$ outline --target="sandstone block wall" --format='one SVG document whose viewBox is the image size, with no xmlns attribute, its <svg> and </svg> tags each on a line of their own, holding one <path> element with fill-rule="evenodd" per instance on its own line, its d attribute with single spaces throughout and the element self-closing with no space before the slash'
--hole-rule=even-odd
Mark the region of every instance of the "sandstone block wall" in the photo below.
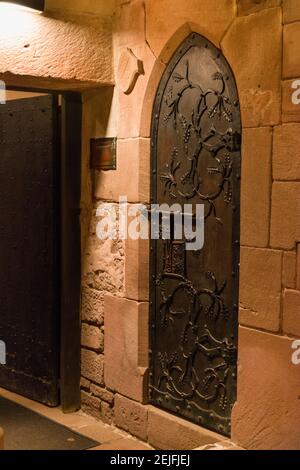
<svg viewBox="0 0 300 470">
<path fill-rule="evenodd" d="M 265 111 L 259 120 L 244 120 L 244 124 L 243 145 L 242 203 L 241 207 L 242 229 L 240 296 L 240 323 L 238 389 L 238 400 L 233 411 L 233 439 L 244 447 L 252 449 L 299 449 L 300 430 L 296 422 L 300 420 L 299 387 L 299 367 L 293 364 L 291 358 L 293 340 L 299 338 L 300 310 L 297 259 L 300 239 L 299 224 L 300 209 L 299 146 L 300 142 L 299 125 L 300 107 L 292 103 L 292 82 L 300 77 L 298 44 L 300 39 L 300 17 L 299 2 L 292 0 L 284 0 L 280 2 L 244 2 L 244 16 L 248 7 L 257 12 L 239 20 L 248 23 L 248 34 L 251 39 L 251 21 L 262 21 L 260 27 L 265 39 L 257 44 L 265 80 L 269 83 L 268 89 L 274 88 L 267 107 L 272 112 Z M 259 80 L 257 93 L 262 97 L 264 92 L 261 79 L 257 74 L 257 62 L 253 63 L 249 54 L 248 62 L 254 64 L 251 73 L 245 61 L 243 75 L 251 74 Z M 271 68 L 269 59 L 274 60 L 277 53 L 276 63 Z M 239 46 L 235 46 L 235 53 L 239 55 Z M 270 20 L 273 33 L 267 26 Z M 239 88 L 239 72 L 237 71 L 237 82 Z M 270 57 L 270 49 L 276 44 Z M 250 53 L 245 47 L 245 55 Z M 238 11 L 243 12 L 241 4 Z M 236 70 L 234 61 L 231 66 Z"/>
<path fill-rule="evenodd" d="M 174 423 L 168 414 L 147 406 L 148 342 L 148 284 L 149 248 L 146 242 L 117 240 L 101 242 L 96 236 L 96 210 L 99 203 L 107 201 L 117 205 L 119 196 L 127 195 L 130 203 L 150 202 L 150 127 L 153 101 L 160 78 L 171 56 L 192 30 L 204 35 L 221 49 L 233 69 L 240 97 L 243 127 L 241 223 L 240 325 L 238 387 L 238 399 L 233 411 L 232 436 L 237 445 L 251 449 L 299 448 L 300 434 L 299 367 L 291 362 L 293 340 L 300 338 L 300 144 L 300 107 L 292 103 L 293 82 L 300 78 L 300 9 L 298 0 L 122 0 L 95 3 L 89 0 L 68 1 L 48 0 L 46 14 L 29 16 L 18 32 L 18 42 L 12 40 L 14 31 L 9 31 L 0 17 L 0 78 L 16 85 L 68 89 L 89 88 L 83 95 L 82 190 L 81 212 L 82 232 L 82 408 L 97 417 L 111 422 L 160 448 L 177 448 L 176 444 L 159 435 L 160 429 L 177 429 L 175 440 L 180 436 L 180 448 L 210 444 L 218 438 L 179 419 Z M 92 173 L 89 168 L 89 147 L 90 137 L 118 136 L 117 171 Z M 124 52 L 129 48 L 136 60 L 144 63 L 135 84 L 125 94 L 122 83 L 137 71 L 124 68 Z M 95 92 L 90 88 L 114 84 Z"/>
<path fill-rule="evenodd" d="M 300 77 L 300 59 L 297 45 L 300 39 L 300 13 L 298 0 L 225 0 L 211 1 L 127 0 L 118 2 L 114 37 L 115 77 L 118 85 L 119 60 L 125 48 L 129 48 L 144 65 L 144 73 L 139 77 L 132 92 L 125 94 L 117 85 L 112 96 L 112 114 L 116 110 L 115 132 L 118 137 L 119 171 L 95 175 L 95 197 L 117 201 L 129 182 L 128 194 L 131 202 L 149 202 L 149 181 L 150 127 L 153 99 L 165 65 L 185 37 L 192 31 L 199 32 L 220 47 L 231 66 L 236 79 L 240 97 L 243 127 L 241 222 L 240 332 L 239 349 L 238 399 L 233 411 L 232 436 L 237 445 L 253 449 L 299 448 L 300 436 L 296 423 L 300 419 L 299 392 L 299 368 L 291 363 L 293 340 L 299 338 L 300 310 L 300 252 L 299 245 L 300 195 L 299 160 L 300 135 L 299 131 L 300 109 L 291 103 L 292 81 Z M 147 243 L 129 241 L 125 243 L 124 262 L 124 291 L 105 295 L 104 310 L 105 346 L 104 351 L 104 377 L 110 393 L 116 393 L 113 421 L 116 425 L 160 448 L 173 447 L 159 436 L 159 429 L 164 426 L 165 415 L 160 417 L 161 412 L 143 404 L 147 399 L 147 345 L 148 329 L 146 313 L 149 294 L 147 289 L 149 260 Z M 182 432 L 188 438 L 181 444 L 182 448 L 197 445 L 193 438 L 194 429 Z M 91 409 L 96 396 L 90 388 L 89 395 Z M 130 167 L 130 174 L 124 179 L 125 166 Z M 294 428 L 293 438 L 289 432 L 290 426 Z M 168 420 L 168 433 L 171 426 Z"/>
<path fill-rule="evenodd" d="M 113 69 L 112 28 L 115 0 L 107 2 L 92 2 L 84 0 L 68 1 L 47 0 L 45 6 L 45 12 L 41 14 L 36 12 L 30 13 L 14 9 L 4 10 L 1 4 L 0 27 L 0 76 L 8 85 L 55 89 L 83 89 L 89 87 L 96 87 L 113 84 Z"/>
</svg>

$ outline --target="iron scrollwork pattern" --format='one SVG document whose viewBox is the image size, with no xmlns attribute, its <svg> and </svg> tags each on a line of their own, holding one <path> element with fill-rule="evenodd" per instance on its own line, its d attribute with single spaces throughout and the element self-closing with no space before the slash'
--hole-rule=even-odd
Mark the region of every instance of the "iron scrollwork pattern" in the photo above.
<svg viewBox="0 0 300 470">
<path fill-rule="evenodd" d="M 152 203 L 204 204 L 205 210 L 205 247 L 199 252 L 185 251 L 185 240 L 164 240 L 152 241 L 151 312 L 151 345 L 150 402 L 158 406 L 170 410 L 210 429 L 229 436 L 231 410 L 236 398 L 237 331 L 239 240 L 240 159 L 241 127 L 238 95 L 231 69 L 219 50 L 200 35 L 192 34 L 182 45 L 171 60 L 162 78 L 155 101 L 152 128 Z"/>
</svg>

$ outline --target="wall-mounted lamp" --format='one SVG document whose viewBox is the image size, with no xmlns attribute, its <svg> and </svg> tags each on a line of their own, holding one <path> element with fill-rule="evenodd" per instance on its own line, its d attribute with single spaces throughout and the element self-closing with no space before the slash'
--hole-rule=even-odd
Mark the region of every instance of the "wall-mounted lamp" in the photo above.
<svg viewBox="0 0 300 470">
<path fill-rule="evenodd" d="M 24 8 L 27 8 L 33 10 L 40 11 L 44 11 L 45 4 L 45 0 L 11 0 L 13 1 L 5 0 L 0 0 L 0 5 L 5 3 L 6 4 L 13 4 L 21 6 Z"/>
</svg>

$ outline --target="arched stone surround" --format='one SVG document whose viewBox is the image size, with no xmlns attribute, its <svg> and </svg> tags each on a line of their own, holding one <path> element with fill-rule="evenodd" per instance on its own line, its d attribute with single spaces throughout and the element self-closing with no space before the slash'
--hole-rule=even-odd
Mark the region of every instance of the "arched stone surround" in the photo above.
<svg viewBox="0 0 300 470">
<path fill-rule="evenodd" d="M 299 367 L 291 362 L 293 340 L 300 338 L 299 314 L 300 304 L 300 222 L 299 196 L 300 188 L 299 151 L 300 109 L 291 103 L 291 87 L 293 80 L 300 77 L 300 58 L 296 45 L 300 37 L 300 13 L 297 0 L 186 0 L 119 0 L 113 34 L 111 14 L 103 22 L 95 21 L 82 8 L 75 20 L 70 19 L 74 13 L 62 13 L 56 10 L 43 20 L 45 31 L 49 31 L 49 41 L 35 33 L 34 45 L 36 52 L 43 42 L 41 57 L 33 53 L 27 35 L 18 49 L 4 37 L 0 49 L 0 78 L 15 86 L 55 89 L 81 89 L 113 84 L 118 67 L 118 58 L 123 49 L 128 47 L 144 65 L 144 74 L 139 77 L 132 92 L 127 96 L 116 87 L 84 92 L 83 97 L 82 223 L 84 233 L 82 256 L 84 270 L 82 304 L 83 335 L 82 376 L 82 403 L 85 410 L 122 428 L 158 447 L 187 448 L 211 442 L 218 437 L 205 434 L 201 429 L 147 405 L 148 330 L 148 281 L 149 247 L 147 242 L 117 241 L 109 245 L 99 244 L 95 237 L 95 209 L 101 200 L 116 202 L 127 188 L 130 203 L 150 201 L 150 126 L 153 101 L 165 65 L 181 42 L 192 30 L 205 36 L 221 49 L 233 70 L 240 95 L 243 127 L 243 146 L 240 308 L 238 395 L 232 418 L 232 439 L 238 444 L 250 449 L 279 448 L 299 448 L 300 436 Z M 88 163 L 90 137 L 118 135 L 118 171 L 90 175 Z M 64 54 L 74 59 L 77 31 L 80 36 L 87 31 L 84 50 L 88 52 L 90 43 L 104 43 L 105 57 L 101 48 L 78 62 L 70 60 L 64 67 L 55 59 L 56 51 L 51 42 L 51 37 L 57 38 L 56 29 L 70 47 Z M 92 55 L 94 66 L 85 68 Z M 8 54 L 11 46 L 14 51 L 14 61 Z M 86 22 L 92 22 L 92 30 L 86 28 Z M 57 64 L 56 70 L 50 70 L 53 62 Z M 81 26 L 81 12 L 85 17 Z M 109 65 L 101 69 L 101 63 Z M 114 50 L 114 65 L 111 59 Z"/>
<path fill-rule="evenodd" d="M 149 202 L 149 191 L 141 195 L 140 188 L 149 188 L 150 124 L 154 97 L 165 65 L 184 39 L 194 30 L 205 36 L 221 49 L 233 69 L 240 97 L 243 128 L 242 171 L 242 200 L 239 358 L 238 379 L 238 399 L 232 414 L 232 438 L 237 444 L 249 448 L 296 448 L 299 444 L 299 431 L 291 435 L 287 430 L 291 425 L 295 430 L 300 414 L 297 396 L 299 385 L 298 371 L 291 361 L 291 345 L 299 334 L 299 327 L 287 320 L 294 314 L 289 309 L 295 309 L 296 294 L 296 247 L 299 240 L 299 226 L 290 223 L 297 213 L 296 194 L 300 187 L 299 182 L 290 182 L 282 167 L 280 151 L 279 136 L 288 132 L 290 125 L 283 125 L 281 87 L 287 85 L 282 79 L 282 10 L 278 1 L 263 2 L 253 7 L 253 2 L 218 1 L 200 2 L 165 2 L 164 9 L 160 8 L 161 2 L 145 2 L 133 1 L 120 6 L 115 39 L 116 60 L 123 47 L 130 47 L 136 56 L 144 62 L 145 74 L 140 77 L 133 92 L 128 96 L 117 90 L 119 101 L 118 136 L 120 161 L 132 163 L 134 192 L 131 202 Z M 116 393 L 114 419 L 116 424 L 157 446 L 171 445 L 172 437 L 166 441 L 159 429 L 167 418 L 165 413 L 139 403 L 147 403 L 147 366 L 148 330 L 147 320 L 149 249 L 147 242 L 126 241 L 125 249 L 124 290 L 118 295 L 106 295 L 104 304 L 105 326 L 105 384 Z M 105 175 L 106 184 L 114 190 L 109 199 L 117 200 L 119 184 L 113 185 L 114 175 Z M 135 34 L 131 35 L 128 17 L 138 18 Z M 289 210 L 287 224 L 281 224 L 282 214 Z M 133 344 L 130 351 L 125 347 L 130 338 Z M 281 165 L 280 176 L 273 169 Z"/>
</svg>

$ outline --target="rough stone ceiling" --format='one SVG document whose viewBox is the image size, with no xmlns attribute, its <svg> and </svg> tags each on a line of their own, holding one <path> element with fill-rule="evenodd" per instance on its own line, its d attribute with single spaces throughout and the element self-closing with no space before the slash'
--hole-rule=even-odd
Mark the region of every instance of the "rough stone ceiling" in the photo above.
<svg viewBox="0 0 300 470">
<path fill-rule="evenodd" d="M 117 4 L 117 0 L 46 0 L 46 10 L 52 10 L 71 11 L 75 13 L 78 12 L 111 16 L 114 12 Z"/>
</svg>

